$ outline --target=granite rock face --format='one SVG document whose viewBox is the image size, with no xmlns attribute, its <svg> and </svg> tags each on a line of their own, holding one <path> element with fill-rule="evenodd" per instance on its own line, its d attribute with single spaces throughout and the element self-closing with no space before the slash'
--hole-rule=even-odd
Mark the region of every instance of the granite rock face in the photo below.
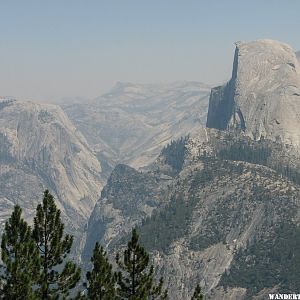
<svg viewBox="0 0 300 300">
<path fill-rule="evenodd" d="M 299 65 L 300 63 L 300 51 L 298 51 L 297 53 L 296 51 L 296 56 L 298 60 Z"/>
<path fill-rule="evenodd" d="M 82 228 L 91 211 L 103 185 L 100 163 L 89 148 L 85 139 L 77 130 L 60 107 L 53 105 L 24 102 L 8 99 L 1 99 L 0 104 L 0 191 L 1 221 L 6 219 L 10 213 L 13 206 L 18 203 L 23 207 L 26 219 L 31 219 L 37 205 L 42 199 L 42 191 L 47 188 L 53 193 L 57 200 L 58 205 L 69 227 L 75 229 Z"/>
<path fill-rule="evenodd" d="M 268 293 L 284 291 L 291 292 L 300 288 L 299 273 L 294 267 L 300 258 L 296 249 L 300 249 L 300 175 L 299 171 L 300 121 L 300 68 L 294 52 L 288 45 L 274 41 L 264 40 L 248 43 L 238 43 L 235 54 L 232 77 L 228 83 L 211 91 L 206 129 L 200 126 L 188 137 L 173 142 L 162 150 L 158 158 L 141 173 L 123 165 L 114 170 L 95 207 L 87 226 L 86 259 L 97 239 L 112 253 L 124 245 L 133 226 L 137 226 L 143 243 L 150 252 L 160 275 L 164 275 L 171 299 L 190 299 L 195 285 L 200 283 L 208 299 L 264 299 Z"/>
<path fill-rule="evenodd" d="M 161 179 L 153 174 L 149 173 L 142 173 L 126 165 L 118 165 L 111 174 L 106 184 L 101 193 L 101 197 L 97 202 L 88 223 L 86 242 L 82 257 L 84 262 L 90 259 L 96 240 L 101 242 L 101 244 L 111 248 L 118 242 L 121 237 L 129 233 L 134 226 L 140 225 L 142 220 L 151 215 L 154 209 L 160 206 L 161 198 L 163 192 L 162 189 Z"/>
<path fill-rule="evenodd" d="M 271 40 L 259 40 L 254 42 L 244 43 L 236 43 L 236 48 L 233 66 L 232 77 L 226 85 L 212 89 L 210 97 L 209 109 L 207 121 L 207 127 L 225 130 L 237 130 L 242 131 L 255 140 L 259 140 L 265 138 L 280 141 L 300 147 L 300 134 L 299 130 L 300 124 L 300 70 L 299 63 L 292 48 L 286 44 Z"/>
<path fill-rule="evenodd" d="M 124 165 L 117 166 L 107 183 L 89 221 L 87 229 L 87 242 L 83 259 L 87 260 L 96 241 L 100 241 L 111 253 L 125 244 L 132 227 L 137 226 L 140 233 L 142 242 L 151 253 L 160 274 L 165 276 L 171 299 L 190 299 L 194 287 L 200 282 L 206 294 L 206 299 L 251 299 L 255 296 L 262 300 L 265 295 L 265 287 L 277 291 L 282 279 L 279 275 L 270 278 L 266 274 L 263 280 L 259 280 L 266 263 L 272 272 L 282 274 L 288 261 L 278 263 L 272 249 L 280 249 L 277 236 L 283 235 L 287 244 L 294 243 L 293 238 L 289 239 L 285 232 L 284 225 L 288 224 L 290 230 L 295 230 L 300 220 L 300 182 L 291 172 L 299 168 L 299 157 L 294 149 L 286 145 L 266 140 L 259 143 L 245 136 L 209 129 L 199 128 L 199 133 L 173 143 L 163 150 L 159 157 L 144 174 Z M 252 275 L 258 280 L 248 283 Z M 282 156 L 289 156 L 289 160 L 283 161 Z M 260 246 L 259 251 L 252 249 L 256 246 Z M 299 240 L 294 248 L 300 246 Z M 258 254 L 264 250 L 264 255 Z M 284 172 L 289 169 L 289 173 Z"/>
</svg>

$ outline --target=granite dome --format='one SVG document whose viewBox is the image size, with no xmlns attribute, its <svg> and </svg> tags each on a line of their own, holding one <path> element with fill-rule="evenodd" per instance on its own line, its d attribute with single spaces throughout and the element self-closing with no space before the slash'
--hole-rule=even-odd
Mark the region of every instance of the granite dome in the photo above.
<svg viewBox="0 0 300 300">
<path fill-rule="evenodd" d="M 300 146 L 300 67 L 294 51 L 289 45 L 277 41 L 269 40 L 260 40 L 246 43 L 240 42 L 236 43 L 236 48 L 233 66 L 232 77 L 228 83 L 223 86 L 214 88 L 211 92 L 207 123 L 207 127 L 221 129 L 240 130 L 244 131 L 247 135 L 256 140 L 263 138 L 267 138 L 273 140 L 279 140 L 285 143 Z"/>
</svg>

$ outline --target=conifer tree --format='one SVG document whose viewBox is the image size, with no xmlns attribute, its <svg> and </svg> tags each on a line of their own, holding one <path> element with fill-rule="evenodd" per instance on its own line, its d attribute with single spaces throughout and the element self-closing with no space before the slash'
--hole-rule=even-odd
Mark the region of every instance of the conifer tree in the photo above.
<svg viewBox="0 0 300 300">
<path fill-rule="evenodd" d="M 117 288 L 118 295 L 121 299 L 138 300 L 167 299 L 167 291 L 162 291 L 163 283 L 163 279 L 161 278 L 158 285 L 155 284 L 154 279 L 154 269 L 153 265 L 149 265 L 149 255 L 143 247 L 138 243 L 139 239 L 136 229 L 133 229 L 131 239 L 128 243 L 127 248 L 124 252 L 122 260 L 118 253 L 116 257 L 116 261 L 120 269 L 118 276 L 118 290 Z"/>
<path fill-rule="evenodd" d="M 199 284 L 198 283 L 195 289 L 194 293 L 191 299 L 192 300 L 203 300 L 204 298 L 202 293 L 201 292 L 201 288 Z"/>
<path fill-rule="evenodd" d="M 64 235 L 64 225 L 61 220 L 60 212 L 57 208 L 53 197 L 47 189 L 44 193 L 43 202 L 37 206 L 36 215 L 34 219 L 34 225 L 33 236 L 40 253 L 41 263 L 41 274 L 37 290 L 39 297 L 43 299 L 56 299 L 60 296 L 66 296 L 69 294 L 69 290 L 75 287 L 80 278 L 80 269 L 71 261 L 64 262 L 64 261 L 69 253 L 73 242 L 73 237 L 69 235 Z"/>
<path fill-rule="evenodd" d="M 99 300 L 112 300 L 116 299 L 116 274 L 112 270 L 112 266 L 108 260 L 107 255 L 102 246 L 97 242 L 93 251 L 93 255 L 90 261 L 93 263 L 93 267 L 92 271 L 87 273 L 87 277 L 88 283 L 87 282 L 88 299 Z"/>
<path fill-rule="evenodd" d="M 33 284 L 38 280 L 39 274 L 40 261 L 38 252 L 34 241 L 32 238 L 32 234 L 30 226 L 21 218 L 22 210 L 18 205 L 16 205 L 12 214 L 8 221 L 5 224 L 4 233 L 3 231 L 1 246 L 1 257 L 3 262 L 2 279 L 2 292 L 1 299 L 8 299 L 12 300 L 23 299 L 36 299 L 32 288 Z"/>
</svg>

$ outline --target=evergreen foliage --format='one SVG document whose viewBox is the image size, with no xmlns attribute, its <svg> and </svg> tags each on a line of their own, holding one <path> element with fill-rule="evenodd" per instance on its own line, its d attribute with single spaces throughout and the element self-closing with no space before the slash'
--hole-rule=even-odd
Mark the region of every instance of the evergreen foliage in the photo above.
<svg viewBox="0 0 300 300">
<path fill-rule="evenodd" d="M 0 162 L 12 162 L 15 160 L 13 156 L 10 152 L 11 143 L 8 139 L 8 138 L 5 133 L 0 133 Z"/>
<path fill-rule="evenodd" d="M 195 289 L 193 296 L 192 296 L 191 300 L 203 300 L 204 298 L 201 292 L 201 288 L 199 284 L 198 284 Z"/>
<path fill-rule="evenodd" d="M 226 287 L 231 287 L 238 286 L 247 288 L 249 298 L 265 288 L 271 288 L 275 286 L 280 286 L 281 293 L 294 293 L 294 291 L 300 290 L 299 266 L 300 262 L 300 228 L 294 224 L 285 221 L 277 225 L 274 233 L 267 239 L 260 239 L 255 241 L 244 250 L 240 250 L 236 253 L 231 267 L 228 273 L 222 276 L 220 284 Z"/>
<path fill-rule="evenodd" d="M 182 188 L 178 185 L 178 190 L 175 195 L 172 196 L 171 200 L 163 209 L 154 211 L 151 216 L 146 219 L 142 224 L 140 228 L 142 242 L 145 246 L 147 250 L 155 250 L 167 252 L 170 244 L 174 241 L 182 237 L 187 233 L 192 217 L 194 210 L 201 200 L 197 194 L 198 190 L 203 188 L 210 182 L 217 179 L 218 177 L 228 173 L 229 166 L 223 169 L 221 167 L 222 165 L 220 160 L 213 159 L 207 156 L 203 161 L 204 166 L 202 170 L 197 171 L 192 177 L 191 184 L 189 191 L 189 199 L 185 199 L 182 192 Z M 204 246 L 208 244 L 208 240 L 200 240 Z M 236 172 L 236 170 L 232 168 L 231 172 Z"/>
<path fill-rule="evenodd" d="M 158 299 L 163 300 L 167 299 L 167 291 L 162 291 L 163 283 L 163 277 L 156 286 L 154 279 L 154 269 L 153 265 L 149 265 L 149 255 L 143 247 L 139 243 L 139 237 L 135 228 L 133 230 L 131 239 L 128 243 L 127 248 L 124 252 L 122 260 L 118 253 L 116 257 L 116 261 L 120 269 L 118 276 L 118 284 L 119 286 L 117 291 L 120 298 L 125 300 L 147 300 Z"/>
<path fill-rule="evenodd" d="M 173 197 L 171 201 L 163 210 L 154 212 L 153 215 L 145 220 L 140 228 L 142 235 L 141 239 L 143 243 L 148 250 L 153 250 L 153 249 L 166 252 L 170 244 L 175 240 L 181 237 L 185 234 L 189 224 L 191 220 L 192 212 L 199 200 L 196 198 L 191 198 L 187 201 L 184 199 L 182 194 L 180 194 L 174 197 Z"/>
<path fill-rule="evenodd" d="M 22 209 L 16 205 L 10 219 L 6 222 L 1 244 L 3 265 L 0 287 L 1 291 L 0 298 L 6 300 L 37 299 L 67 299 L 70 289 L 74 288 L 80 277 L 80 269 L 71 261 L 63 262 L 70 250 L 72 243 L 72 237 L 64 234 L 64 226 L 60 219 L 60 212 L 56 207 L 53 197 L 47 189 L 44 193 L 43 203 L 38 206 L 33 231 L 21 217 Z M 149 254 L 139 243 L 139 236 L 135 228 L 122 258 L 117 254 L 116 261 L 120 271 L 116 274 L 102 246 L 97 241 L 91 259 L 94 268 L 87 274 L 87 295 L 78 294 L 75 299 L 112 300 L 168 300 L 168 291 L 163 289 L 163 277 L 156 284 L 154 273 L 154 266 L 150 264 Z M 192 300 L 203 299 L 199 284 L 195 290 Z"/>
<path fill-rule="evenodd" d="M 289 165 L 290 164 L 285 165 L 279 164 L 274 167 L 274 168 L 277 172 L 288 178 L 290 180 L 297 184 L 300 184 L 300 173 L 298 169 L 294 167 Z"/>
<path fill-rule="evenodd" d="M 12 214 L 8 221 L 5 224 L 4 233 L 3 231 L 1 246 L 1 257 L 3 262 L 2 281 L 2 294 L 1 299 L 13 300 L 22 299 L 36 299 L 32 286 L 37 280 L 39 276 L 39 268 L 40 264 L 39 255 L 33 239 L 31 229 L 23 219 L 21 218 L 22 210 L 18 205 L 16 205 Z"/>
<path fill-rule="evenodd" d="M 218 156 L 223 159 L 233 160 L 240 161 L 244 161 L 256 164 L 267 165 L 269 158 L 271 154 L 271 149 L 262 143 L 258 143 L 251 145 L 245 141 L 241 140 L 240 141 L 236 141 L 232 144 L 226 148 L 221 149 L 218 153 Z"/>
<path fill-rule="evenodd" d="M 9 100 L 0 101 L 0 110 L 1 110 L 8 106 L 13 105 L 11 104 L 15 101 L 14 100 L 8 99 Z"/>
<path fill-rule="evenodd" d="M 243 161 L 251 163 L 263 165 L 269 167 L 273 169 L 280 174 L 286 177 L 290 180 L 300 185 L 300 173 L 297 167 L 289 164 L 291 163 L 286 161 L 284 162 L 279 160 L 281 159 L 276 159 L 276 156 L 282 157 L 280 153 L 284 153 L 287 151 L 279 145 L 274 142 L 264 140 L 257 143 L 252 142 L 243 140 L 233 141 L 228 140 L 229 145 L 224 146 L 224 144 L 218 152 L 217 156 L 222 159 L 238 161 Z M 274 155 L 275 159 L 271 156 Z"/>
<path fill-rule="evenodd" d="M 184 161 L 185 150 L 186 150 L 185 144 L 188 139 L 188 137 L 183 138 L 183 137 L 177 141 L 173 141 L 162 150 L 162 153 L 165 157 L 167 165 L 168 164 L 174 169 L 179 172 L 182 168 Z"/>
<path fill-rule="evenodd" d="M 88 272 L 86 276 L 88 281 L 87 285 L 88 299 L 99 300 L 112 300 L 116 299 L 116 274 L 112 270 L 112 266 L 108 260 L 107 255 L 102 246 L 97 242 L 95 246 L 91 260 L 93 267 L 92 271 Z"/>
<path fill-rule="evenodd" d="M 198 187 L 202 188 L 208 183 L 213 180 L 216 175 L 214 174 L 212 166 L 213 166 L 213 162 L 212 161 L 210 166 L 208 162 L 207 163 L 208 157 L 204 162 L 204 166 L 203 170 L 200 171 L 195 174 L 191 184 L 191 187 L 194 188 Z M 220 175 L 222 174 L 217 174 Z"/>
<path fill-rule="evenodd" d="M 52 196 L 47 189 L 44 193 L 43 202 L 37 206 L 37 211 L 34 220 L 34 225 L 33 236 L 40 253 L 41 263 L 41 277 L 38 282 L 37 291 L 38 295 L 43 299 L 56 299 L 60 296 L 66 296 L 69 294 L 69 290 L 75 287 L 80 278 L 80 269 L 71 261 L 63 262 L 69 253 L 73 242 L 73 237 L 69 235 L 64 235 L 64 225 L 61 221 L 60 213 L 55 204 L 53 196 Z"/>
</svg>

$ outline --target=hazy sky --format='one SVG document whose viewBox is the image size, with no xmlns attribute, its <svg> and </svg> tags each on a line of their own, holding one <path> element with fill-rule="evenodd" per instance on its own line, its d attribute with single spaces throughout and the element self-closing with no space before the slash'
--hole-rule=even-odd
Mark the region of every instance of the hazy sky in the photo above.
<svg viewBox="0 0 300 300">
<path fill-rule="evenodd" d="M 0 95 L 10 95 L 25 99 L 50 101 L 65 97 L 81 96 L 90 98 L 98 96 L 107 91 L 118 81 L 126 81 L 142 83 L 169 82 L 179 80 L 192 80 L 215 84 L 222 82 L 230 77 L 234 47 L 234 42 L 239 40 L 246 41 L 263 38 L 271 38 L 287 42 L 296 50 L 300 50 L 300 0 L 218 0 L 197 1 L 189 0 L 109 0 L 105 1 L 75 0 L 66 1 L 62 0 L 37 1 L 23 0 L 0 0 Z"/>
</svg>

